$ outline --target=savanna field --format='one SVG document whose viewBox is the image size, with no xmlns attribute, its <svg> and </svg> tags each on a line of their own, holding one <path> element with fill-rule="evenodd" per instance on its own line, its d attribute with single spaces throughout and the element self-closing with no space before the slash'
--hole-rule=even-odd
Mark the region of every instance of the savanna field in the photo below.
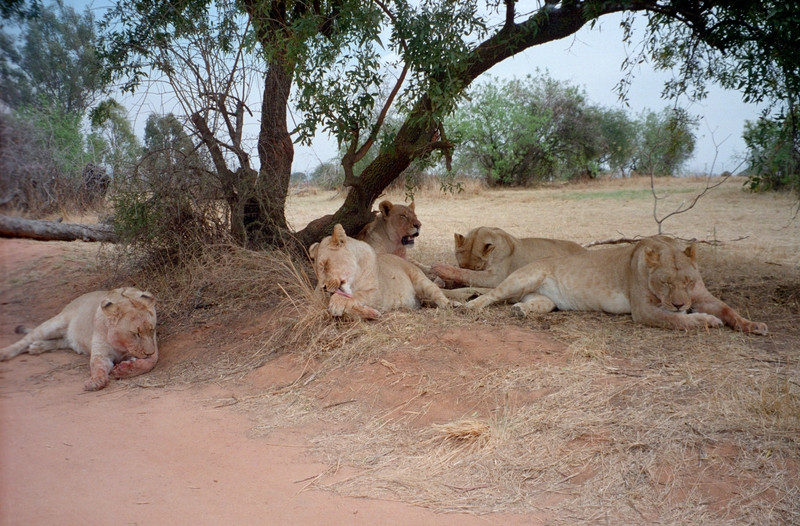
<svg viewBox="0 0 800 526">
<path fill-rule="evenodd" d="M 664 218 L 706 188 L 706 179 L 672 178 L 656 179 L 657 209 L 647 177 L 525 189 L 491 190 L 466 183 L 464 193 L 445 194 L 432 187 L 418 190 L 414 198 L 422 232 L 409 256 L 421 262 L 455 264 L 452 236 L 482 225 L 501 227 L 517 237 L 552 237 L 587 243 L 657 234 L 659 219 L 663 233 L 698 242 L 700 271 L 709 290 L 749 319 L 769 324 L 769 336 L 747 335 L 726 328 L 685 332 L 634 325 L 629 315 L 559 312 L 523 319 L 513 318 L 505 304 L 476 313 L 455 309 L 392 312 L 373 322 L 332 320 L 310 293 L 315 283 L 308 264 L 277 254 L 218 248 L 174 276 L 134 273 L 120 265 L 111 246 L 0 240 L 4 261 L 2 346 L 15 341 L 14 325 L 42 322 L 75 296 L 96 288 L 131 285 L 147 288 L 158 296 L 160 362 L 150 374 L 113 383 L 99 394 L 81 394 L 87 358 L 63 351 L 0 363 L 0 407 L 4 468 L 5 524 L 32 524 L 48 518 L 34 503 L 47 491 L 52 502 L 73 502 L 76 486 L 49 487 L 51 465 L 61 465 L 63 481 L 74 477 L 102 492 L 113 474 L 91 466 L 98 453 L 75 447 L 81 433 L 113 433 L 140 419 L 161 418 L 197 426 L 213 420 L 217 435 L 236 430 L 227 440 L 248 454 L 238 471 L 223 461 L 228 448 L 198 441 L 194 461 L 131 446 L 153 464 L 153 479 L 139 475 L 147 491 L 124 487 L 115 490 L 119 516 L 142 525 L 164 517 L 168 507 L 185 511 L 182 519 L 208 518 L 233 505 L 240 523 L 251 523 L 237 501 L 242 494 L 264 496 L 263 517 L 290 520 L 316 509 L 327 524 L 483 524 L 486 520 L 503 524 L 791 524 L 800 522 L 800 235 L 796 195 L 744 192 L 739 177 L 707 192 L 690 211 Z M 291 196 L 286 215 L 295 229 L 339 208 L 344 195 L 305 188 Z M 54 436 L 44 454 L 26 453 L 38 444 L 21 429 L 62 420 L 64 437 Z M 265 468 L 286 457 L 286 473 L 270 479 L 275 489 L 245 477 L 249 464 Z M 217 466 L 209 481 L 170 480 L 184 470 L 183 463 Z M 131 415 L 112 426 L 75 424 L 84 410 L 102 422 L 107 414 Z M 182 440 L 179 426 L 159 439 L 159 424 L 139 426 L 163 446 Z M 223 482 L 236 478 L 236 494 L 226 495 Z M 38 420 L 28 422 L 22 409 L 27 403 Z M 384 196 L 403 203 L 403 193 Z M 124 466 L 119 473 L 142 473 Z"/>
</svg>

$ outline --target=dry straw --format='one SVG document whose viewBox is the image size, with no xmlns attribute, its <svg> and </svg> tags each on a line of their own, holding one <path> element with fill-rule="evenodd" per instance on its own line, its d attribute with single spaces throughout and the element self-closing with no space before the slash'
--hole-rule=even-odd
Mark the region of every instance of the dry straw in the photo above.
<svg viewBox="0 0 800 526">
<path fill-rule="evenodd" d="M 149 284 L 164 298 L 165 336 L 176 338 L 197 320 L 238 328 L 244 312 L 264 314 L 263 325 L 242 337 L 230 332 L 213 351 L 135 380 L 140 385 L 239 379 L 278 356 L 289 355 L 298 375 L 293 380 L 241 398 L 213 401 L 248 412 L 259 436 L 279 427 L 315 424 L 311 439 L 316 457 L 330 467 L 318 477 L 305 483 L 303 489 L 323 489 L 350 496 L 396 499 L 442 511 L 535 513 L 552 524 L 733 523 L 776 524 L 800 523 L 800 322 L 797 227 L 780 232 L 764 224 L 764 215 L 781 215 L 785 202 L 766 196 L 743 196 L 733 183 L 720 190 L 726 199 L 708 198 L 699 205 L 709 219 L 676 218 L 671 232 L 680 237 L 728 241 L 721 246 L 700 246 L 700 264 L 708 288 L 750 318 L 769 323 L 772 335 L 758 338 L 726 329 L 685 332 L 646 328 L 633 323 L 630 316 L 561 312 L 516 321 L 502 305 L 476 313 L 448 309 L 390 313 L 376 323 L 331 320 L 313 289 L 309 268 L 302 258 L 223 247 L 198 258 L 194 267 Z M 582 242 L 619 235 L 653 234 L 647 198 L 632 181 L 515 192 L 484 190 L 480 200 L 422 192 L 416 207 L 424 226 L 417 257 L 427 262 L 452 261 L 452 235 L 478 223 L 503 225 L 518 235 L 556 235 Z M 503 334 L 512 329 L 526 335 L 518 353 L 504 362 L 490 358 L 496 349 L 474 350 L 466 340 L 441 341 L 443 332 Z M 302 195 L 311 211 L 289 210 L 294 227 L 336 205 L 325 193 Z M 693 181 L 667 181 L 676 193 Z M 466 411 L 452 401 L 466 401 L 477 409 Z M 559 350 L 536 351 L 544 340 Z M 590 224 L 581 219 L 585 210 L 594 215 Z M 398 394 L 382 401 L 376 394 Z"/>
</svg>

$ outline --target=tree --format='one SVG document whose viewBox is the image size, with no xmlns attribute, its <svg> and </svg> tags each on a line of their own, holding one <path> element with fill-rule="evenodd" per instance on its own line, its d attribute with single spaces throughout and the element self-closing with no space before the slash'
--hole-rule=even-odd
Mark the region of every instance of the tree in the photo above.
<svg viewBox="0 0 800 526">
<path fill-rule="evenodd" d="M 800 143 L 796 129 L 797 109 L 794 114 L 780 115 L 773 119 L 764 117 L 755 122 L 746 121 L 743 135 L 748 151 L 747 157 L 749 178 L 748 183 L 751 189 L 777 190 L 792 189 L 800 192 Z"/>
<path fill-rule="evenodd" d="M 36 17 L 24 20 L 21 35 L 16 39 L 3 30 L 0 34 L 0 99 L 13 108 L 18 108 L 26 105 L 58 107 L 61 112 L 83 115 L 105 91 L 106 85 L 102 73 L 102 64 L 97 54 L 95 46 L 97 40 L 94 16 L 88 8 L 80 15 L 71 7 L 60 3 L 39 9 Z"/>
<path fill-rule="evenodd" d="M 645 110 L 640 114 L 637 124 L 638 129 L 636 150 L 634 164 L 634 169 L 640 173 L 658 175 L 675 175 L 691 156 L 694 150 L 696 138 L 693 131 L 698 126 L 698 119 L 689 115 L 684 109 L 667 107 L 659 113 L 649 110 Z"/>
<path fill-rule="evenodd" d="M 601 143 L 598 162 L 601 166 L 605 166 L 613 172 L 618 172 L 624 177 L 625 171 L 631 169 L 635 153 L 637 134 L 636 124 L 624 110 L 615 109 L 595 108 L 597 122 L 601 139 Z"/>
<path fill-rule="evenodd" d="M 461 143 L 456 154 L 456 163 L 474 165 L 480 169 L 489 185 L 523 185 L 536 181 L 575 177 L 586 173 L 590 166 L 597 164 L 602 138 L 598 133 L 598 114 L 587 103 L 584 92 L 578 88 L 552 79 L 544 72 L 535 77 L 529 76 L 522 80 L 505 81 L 490 79 L 472 89 L 470 100 L 462 105 L 446 123 L 454 140 Z"/>
<path fill-rule="evenodd" d="M 137 0 L 118 3 L 107 21 L 107 53 L 120 74 L 141 80 L 145 66 L 169 73 L 158 60 L 159 53 L 183 46 L 202 33 L 197 60 L 184 60 L 183 67 L 206 67 L 223 52 L 230 67 L 251 52 L 264 60 L 262 109 L 258 141 L 259 167 L 256 174 L 243 166 L 244 153 L 235 140 L 223 141 L 214 131 L 235 132 L 244 99 L 230 96 L 233 84 L 244 77 L 227 75 L 209 89 L 197 90 L 207 104 L 188 115 L 222 175 L 228 170 L 239 195 L 257 206 L 256 228 L 247 232 L 237 211 L 245 205 L 230 198 L 232 229 L 242 237 L 262 243 L 284 242 L 289 236 L 283 211 L 290 177 L 293 152 L 286 111 L 292 85 L 297 86 L 297 105 L 305 112 L 297 128 L 300 140 L 308 140 L 317 130 L 328 131 L 346 148 L 342 161 L 348 194 L 338 212 L 314 221 L 293 236 L 306 246 L 330 232 L 334 223 L 342 223 L 350 234 L 370 220 L 373 200 L 415 160 L 441 150 L 447 157 L 452 146 L 441 123 L 462 98 L 467 86 L 494 65 L 533 46 L 571 35 L 604 15 L 618 12 L 645 13 L 649 21 L 646 51 L 662 66 L 679 65 L 683 74 L 670 88 L 675 92 L 688 92 L 693 82 L 722 78 L 722 52 L 738 65 L 752 65 L 753 79 L 745 89 L 756 84 L 756 67 L 760 64 L 794 64 L 796 32 L 789 32 L 789 40 L 775 40 L 780 34 L 768 28 L 769 41 L 737 39 L 762 9 L 773 9 L 779 2 L 748 2 L 745 9 L 733 0 L 703 2 L 668 0 L 538 2 L 518 11 L 516 0 L 490 4 L 488 12 L 480 12 L 477 1 L 429 0 L 413 4 L 404 0 L 285 2 L 243 0 L 244 21 L 234 5 L 222 1 L 190 0 L 176 4 L 157 0 Z M 406 118 L 397 133 L 378 143 L 384 116 L 394 104 Z M 372 120 L 378 98 L 378 86 L 387 78 L 396 79 L 391 94 Z M 358 177 L 351 170 L 373 147 L 379 148 L 375 158 Z M 379 59 L 376 45 L 398 59 L 390 65 Z M 221 122 L 232 119 L 219 129 L 205 125 L 213 112 Z M 218 25 L 207 23 L 211 13 L 224 16 Z M 800 7 L 792 2 L 784 16 L 800 12 Z M 239 158 L 237 170 L 227 167 L 228 160 Z M 756 46 L 758 54 L 746 53 L 747 46 Z"/>
<path fill-rule="evenodd" d="M 132 165 L 140 157 L 141 147 L 128 118 L 126 109 L 113 98 L 109 98 L 93 109 L 91 116 L 92 133 L 88 137 L 88 142 L 96 161 L 102 163 L 111 168 L 112 175 L 118 175 L 124 167 Z"/>
</svg>

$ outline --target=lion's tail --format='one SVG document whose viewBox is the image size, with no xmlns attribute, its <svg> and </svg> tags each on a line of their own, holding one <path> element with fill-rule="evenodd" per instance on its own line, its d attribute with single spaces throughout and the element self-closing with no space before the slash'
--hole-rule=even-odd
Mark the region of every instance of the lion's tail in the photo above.
<svg viewBox="0 0 800 526">
<path fill-rule="evenodd" d="M 15 328 L 15 333 L 20 334 L 27 334 L 33 330 L 22 325 L 20 325 Z"/>
</svg>

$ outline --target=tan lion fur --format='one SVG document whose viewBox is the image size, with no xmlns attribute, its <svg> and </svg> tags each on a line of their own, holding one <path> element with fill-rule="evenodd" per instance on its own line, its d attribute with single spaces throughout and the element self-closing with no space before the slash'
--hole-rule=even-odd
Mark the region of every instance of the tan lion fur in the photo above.
<svg viewBox="0 0 800 526">
<path fill-rule="evenodd" d="M 430 271 L 444 280 L 465 286 L 495 288 L 514 271 L 534 261 L 548 257 L 559 256 L 583 252 L 587 250 L 573 241 L 539 238 L 517 238 L 498 228 L 482 226 L 471 230 L 465 236 L 455 233 L 455 255 L 460 268 L 444 265 L 433 265 Z"/>
<path fill-rule="evenodd" d="M 376 318 L 386 311 L 404 308 L 413 309 L 420 307 L 420 299 L 432 301 L 439 307 L 446 307 L 450 303 L 438 287 L 429 280 L 419 268 L 394 254 L 377 254 L 371 246 L 357 239 L 347 237 L 341 225 L 336 224 L 332 235 L 311 246 L 309 252 L 318 281 L 317 290 L 329 294 L 328 311 L 336 317 L 348 314 L 368 319 Z"/>
<path fill-rule="evenodd" d="M 766 324 L 749 321 L 707 291 L 696 264 L 696 248 L 693 243 L 685 249 L 678 241 L 662 236 L 654 236 L 630 245 L 589 251 L 568 256 L 547 259 L 532 263 L 514 272 L 495 289 L 469 302 L 467 308 L 480 309 L 499 301 L 507 300 L 518 301 L 513 307 L 514 314 L 524 316 L 529 313 L 546 313 L 554 309 L 567 310 L 602 311 L 612 313 L 631 313 L 635 322 L 650 326 L 679 329 L 728 326 L 740 331 L 761 334 L 769 333 Z M 528 295 L 534 293 L 537 297 L 530 302 Z"/>
<path fill-rule="evenodd" d="M 415 207 L 413 201 L 410 205 L 394 204 L 387 200 L 383 200 L 379 205 L 380 214 L 359 232 L 356 238 L 369 244 L 377 254 L 388 253 L 407 259 L 407 246 L 413 246 L 414 240 L 420 233 L 421 224 L 415 213 Z"/>
<path fill-rule="evenodd" d="M 88 293 L 72 301 L 57 315 L 31 330 L 20 326 L 16 330 L 26 334 L 20 341 L 0 350 L 0 361 L 8 360 L 22 353 L 37 354 L 57 349 L 68 348 L 90 357 L 90 379 L 85 382 L 84 388 L 89 391 L 99 390 L 106 386 L 109 378 L 122 379 L 146 373 L 154 367 L 158 359 L 156 335 L 156 322 L 155 299 L 151 293 L 129 287 Z"/>
</svg>

